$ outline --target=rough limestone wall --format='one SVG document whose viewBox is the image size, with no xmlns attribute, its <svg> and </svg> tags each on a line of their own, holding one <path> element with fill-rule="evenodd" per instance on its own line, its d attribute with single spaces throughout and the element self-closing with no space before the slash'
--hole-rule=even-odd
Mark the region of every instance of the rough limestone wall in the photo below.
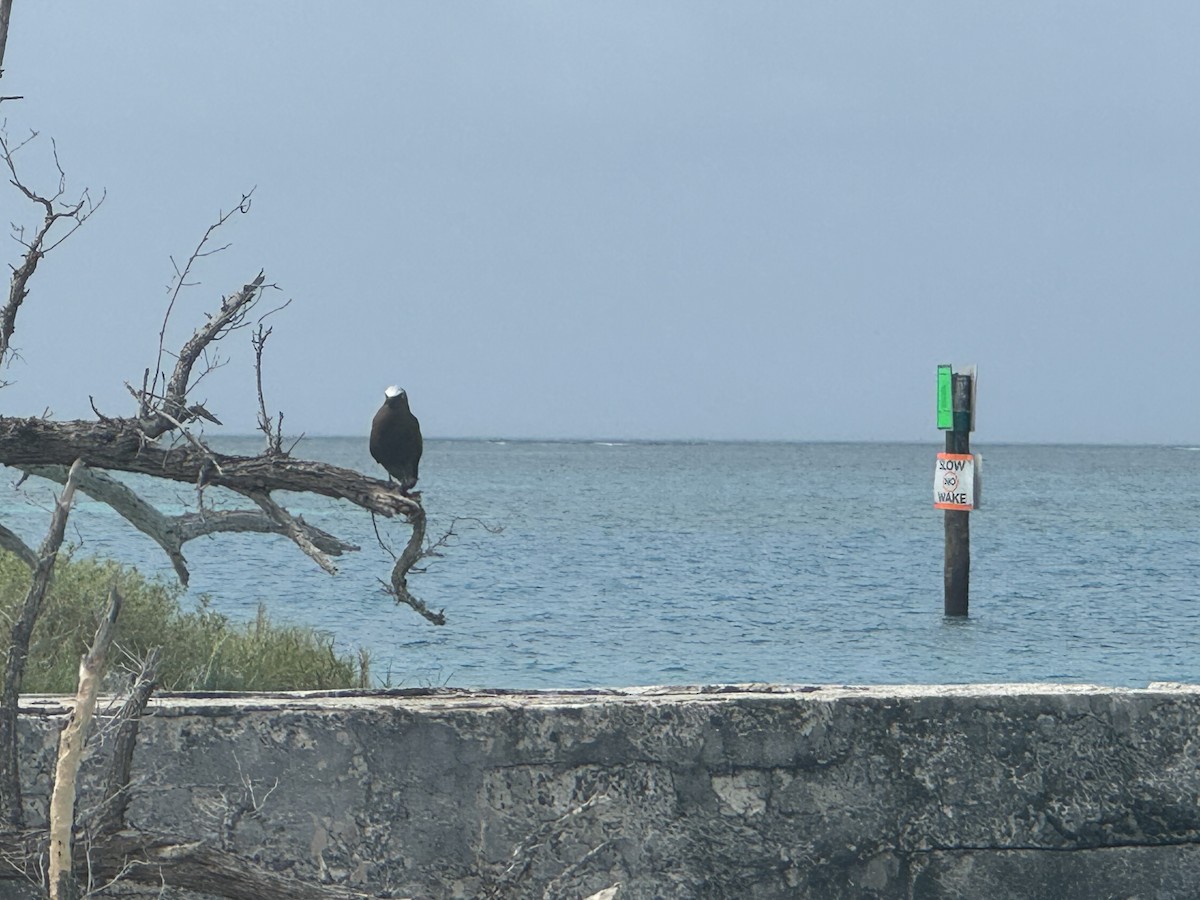
<svg viewBox="0 0 1200 900">
<path fill-rule="evenodd" d="M 268 866 L 308 879 L 345 883 L 375 897 L 582 897 L 620 883 L 618 898 L 1068 898 L 1200 896 L 1200 688 L 1168 686 L 1145 690 L 1027 686 L 828 688 L 760 686 L 565 693 L 475 693 L 443 690 L 341 697 L 293 695 L 159 699 L 143 727 L 129 820 L 143 829 L 208 839 Z M 31 715 L 26 720 L 29 751 L 44 758 L 57 718 Z M 34 809 L 45 775 L 30 776 Z"/>
</svg>

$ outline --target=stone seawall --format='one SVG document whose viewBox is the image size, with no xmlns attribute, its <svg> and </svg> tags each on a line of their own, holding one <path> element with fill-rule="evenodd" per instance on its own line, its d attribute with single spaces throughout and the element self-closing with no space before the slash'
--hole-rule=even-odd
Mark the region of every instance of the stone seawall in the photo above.
<svg viewBox="0 0 1200 900">
<path fill-rule="evenodd" d="M 539 693 L 437 690 L 345 695 L 281 694 L 159 698 L 142 728 L 128 820 L 142 829 L 210 841 L 273 869 L 383 897 L 583 898 L 619 884 L 616 898 L 1007 898 L 1200 897 L 1200 688 L 1170 685 L 1133 690 L 1047 685 L 838 688 L 751 686 Z M 30 699 L 24 722 L 31 811 L 44 805 L 47 761 L 63 714 L 57 700 Z"/>
</svg>

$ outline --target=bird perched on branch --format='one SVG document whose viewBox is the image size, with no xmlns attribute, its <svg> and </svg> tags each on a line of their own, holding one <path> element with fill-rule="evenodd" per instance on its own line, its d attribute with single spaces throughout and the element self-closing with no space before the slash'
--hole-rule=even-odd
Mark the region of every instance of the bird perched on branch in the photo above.
<svg viewBox="0 0 1200 900">
<path fill-rule="evenodd" d="M 385 401 L 373 419 L 369 447 L 372 456 L 400 485 L 402 491 L 408 493 L 418 480 L 418 465 L 423 451 L 423 442 L 418 419 L 411 412 L 406 392 L 397 386 L 390 386 L 385 391 Z"/>
</svg>

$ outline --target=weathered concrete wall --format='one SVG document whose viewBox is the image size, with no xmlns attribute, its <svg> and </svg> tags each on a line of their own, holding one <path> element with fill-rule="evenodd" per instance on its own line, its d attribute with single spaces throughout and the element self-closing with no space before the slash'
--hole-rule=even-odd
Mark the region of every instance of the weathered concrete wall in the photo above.
<svg viewBox="0 0 1200 900">
<path fill-rule="evenodd" d="M 143 728 L 129 820 L 144 829 L 212 840 L 271 867 L 310 879 L 346 883 L 372 896 L 432 898 L 493 896 L 579 898 L 620 883 L 618 898 L 1067 898 L 1200 897 L 1200 688 L 1164 685 L 1141 691 L 1020 684 L 1016 686 L 834 688 L 756 686 L 561 693 L 475 693 L 444 690 L 355 696 L 288 695 L 159 699 Z M 29 754 L 45 757 L 58 723 L 53 700 L 26 718 Z M 47 778 L 29 774 L 35 810 Z"/>
</svg>

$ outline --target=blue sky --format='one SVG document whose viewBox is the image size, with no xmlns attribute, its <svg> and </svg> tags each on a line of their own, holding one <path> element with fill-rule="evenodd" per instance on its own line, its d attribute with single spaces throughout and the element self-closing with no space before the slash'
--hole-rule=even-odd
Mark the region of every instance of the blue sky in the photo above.
<svg viewBox="0 0 1200 900">
<path fill-rule="evenodd" d="M 262 269 L 293 304 L 274 318 L 265 386 L 289 433 L 364 434 L 388 384 L 403 384 L 428 436 L 934 440 L 935 367 L 940 361 L 980 365 L 977 441 L 1199 443 L 1200 317 L 1200 6 L 1193 3 L 627 3 L 54 3 L 15 0 L 1 93 L 25 96 L 0 107 L 10 138 L 41 132 L 19 159 L 27 180 L 45 185 L 52 136 L 73 190 L 108 191 L 95 219 L 42 263 L 15 339 L 23 357 L 5 373 L 4 413 L 90 417 L 89 394 L 110 415 L 133 411 L 126 388 L 153 362 L 173 257 L 183 259 L 218 212 L 256 186 L 253 210 L 225 232 L 233 247 L 207 261 L 171 323 L 176 347 L 217 301 Z M 235 434 L 255 428 L 248 333 L 228 343 L 228 361 L 197 392 Z M 11 190 L 0 192 L 0 219 L 29 223 L 36 214 Z"/>
</svg>

